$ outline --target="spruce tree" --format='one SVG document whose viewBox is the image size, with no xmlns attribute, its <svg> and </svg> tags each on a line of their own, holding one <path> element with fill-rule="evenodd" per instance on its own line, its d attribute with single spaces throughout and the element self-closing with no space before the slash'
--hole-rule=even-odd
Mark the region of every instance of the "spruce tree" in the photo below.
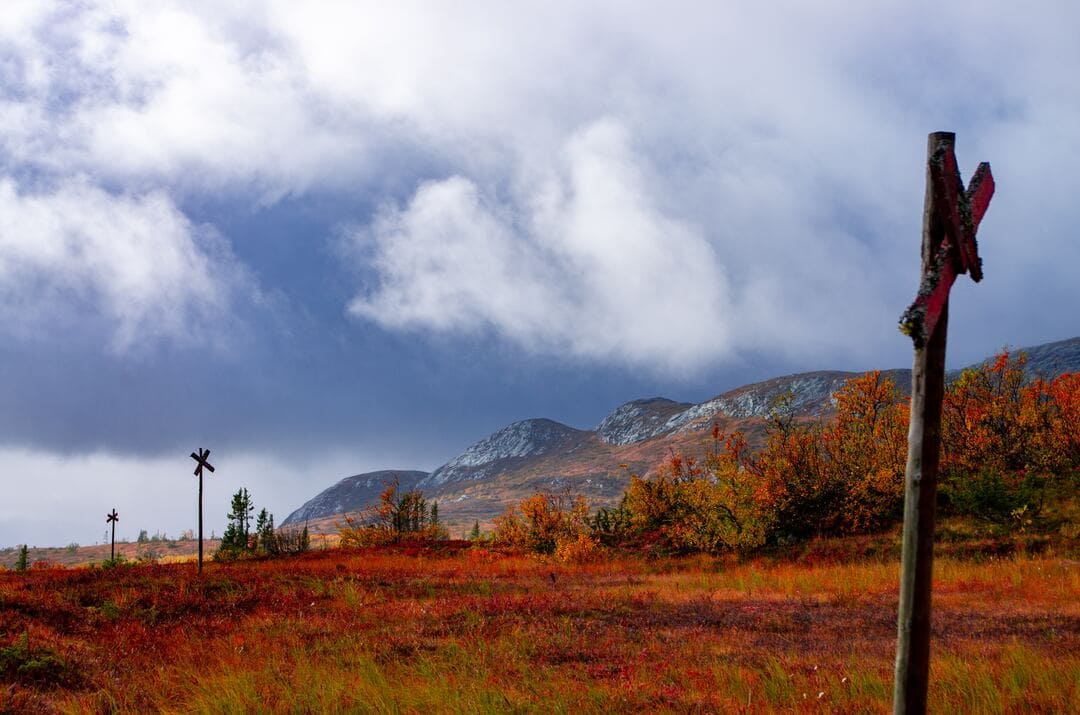
<svg viewBox="0 0 1080 715">
<path fill-rule="evenodd" d="M 28 570 L 29 566 L 28 548 L 26 544 L 23 544 L 20 548 L 15 567 L 15 571 L 24 571 Z"/>
<path fill-rule="evenodd" d="M 273 554 L 277 552 L 277 544 L 275 539 L 274 522 L 274 516 L 268 512 L 265 507 L 258 513 L 256 524 L 256 536 L 258 549 L 264 553 Z"/>
<path fill-rule="evenodd" d="M 226 530 L 222 537 L 220 550 L 239 554 L 247 552 L 248 548 L 252 515 L 254 509 L 250 495 L 246 488 L 242 488 L 232 497 L 231 510 L 227 516 L 228 522 Z"/>
</svg>

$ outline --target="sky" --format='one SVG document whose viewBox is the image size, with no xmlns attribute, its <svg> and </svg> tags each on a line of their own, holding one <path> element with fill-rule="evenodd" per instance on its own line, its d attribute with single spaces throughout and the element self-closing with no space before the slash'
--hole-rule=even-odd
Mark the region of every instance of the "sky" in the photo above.
<svg viewBox="0 0 1080 715">
<path fill-rule="evenodd" d="M 955 130 L 961 172 L 991 161 L 998 189 L 978 235 L 986 278 L 977 286 L 962 276 L 952 294 L 948 364 L 964 366 L 1005 347 L 1076 337 L 1080 157 L 1080 7 L 1071 2 L 673 2 L 126 2 L 4 2 L 0 28 L 0 546 L 101 542 L 109 509 L 120 512 L 118 538 L 135 538 L 141 528 L 175 535 L 197 523 L 193 449 L 208 447 L 217 470 L 206 482 L 206 529 L 222 533 L 231 493 L 244 486 L 279 519 L 343 476 L 378 469 L 433 469 L 508 422 L 541 416 L 589 429 L 623 401 L 657 395 L 697 402 L 751 381 L 808 370 L 907 367 L 912 345 L 895 327 L 917 288 L 927 133 Z"/>
</svg>

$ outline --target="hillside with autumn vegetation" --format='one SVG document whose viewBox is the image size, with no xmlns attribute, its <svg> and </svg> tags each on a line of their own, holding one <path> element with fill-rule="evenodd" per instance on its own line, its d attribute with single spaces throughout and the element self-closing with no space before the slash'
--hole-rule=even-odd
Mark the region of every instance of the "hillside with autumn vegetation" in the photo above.
<svg viewBox="0 0 1080 715">
<path fill-rule="evenodd" d="M 761 446 L 755 449 L 744 432 L 713 426 L 710 439 L 698 452 L 674 452 L 648 477 L 634 475 L 616 507 L 601 507 L 593 515 L 586 498 L 537 493 L 516 504 L 495 520 L 494 540 L 511 546 L 578 558 L 607 546 L 642 549 L 658 553 L 750 553 L 764 548 L 781 549 L 812 539 L 883 533 L 896 526 L 902 519 L 909 401 L 889 376 L 873 372 L 851 379 L 835 394 L 835 416 L 826 422 L 799 418 L 784 398 L 773 406 Z M 1025 357 L 1003 353 L 991 362 L 961 372 L 946 389 L 942 425 L 943 441 L 938 508 L 949 529 L 993 539 L 1022 539 L 1028 547 L 1051 544 L 1073 555 L 1080 531 L 1077 496 L 1080 482 L 1080 373 L 1068 373 L 1049 380 L 1027 378 Z"/>
<path fill-rule="evenodd" d="M 468 540 L 450 540 L 438 504 L 413 481 L 385 483 L 374 504 L 345 519 L 337 546 L 278 557 L 258 549 L 209 562 L 201 576 L 192 563 L 111 562 L 102 567 L 71 569 L 40 563 L 24 571 L 0 570 L 0 711 L 118 712 L 183 711 L 213 712 L 434 711 L 474 712 L 811 711 L 854 713 L 889 711 L 895 649 L 899 538 L 907 415 L 906 396 L 890 374 L 873 372 L 849 378 L 833 393 L 831 414 L 807 415 L 790 392 L 781 391 L 750 432 L 717 420 L 645 476 L 631 474 L 619 498 L 598 509 L 581 493 L 538 491 L 509 505 L 486 532 L 476 527 Z M 945 395 L 930 705 L 937 712 L 1075 712 L 1080 709 L 1080 520 L 1076 516 L 1080 462 L 1080 374 L 1032 377 L 1025 355 L 1006 354 L 955 375 Z M 533 450 L 526 433 L 483 448 Z M 551 444 L 566 444 L 582 436 L 550 425 Z"/>
<path fill-rule="evenodd" d="M 389 471 L 351 476 L 321 493 L 290 515 L 283 524 L 308 523 L 315 532 L 335 532 L 345 516 L 376 504 L 382 487 L 395 475 L 404 486 L 421 489 L 428 498 L 439 501 L 442 519 L 458 535 L 477 522 L 489 529 L 508 506 L 537 493 L 584 496 L 591 509 L 617 507 L 634 474 L 649 477 L 659 474 L 671 453 L 699 461 L 715 448 L 713 431 L 741 435 L 751 452 L 764 448 L 777 417 L 790 421 L 792 426 L 827 425 L 842 409 L 836 395 L 861 374 L 848 372 L 821 371 L 776 378 L 731 390 L 696 405 L 659 398 L 635 400 L 616 408 L 592 430 L 580 430 L 545 419 L 527 420 L 509 425 L 467 448 L 462 454 L 432 472 Z M 1080 337 L 1018 350 L 1011 357 L 1025 356 L 1018 379 L 1025 384 L 1047 384 L 1080 369 Z M 902 402 L 910 384 L 910 371 L 900 369 L 877 372 L 881 391 L 888 382 L 892 400 Z M 994 358 L 949 374 L 953 385 L 966 373 L 985 371 L 994 365 Z M 903 467 L 903 448 L 896 445 L 907 437 L 905 426 L 893 430 L 889 449 L 899 454 L 901 474 Z M 838 464 L 852 457 L 818 450 L 815 458 Z M 806 435 L 788 435 L 790 448 Z M 848 445 L 843 448 L 859 452 L 860 447 Z"/>
</svg>

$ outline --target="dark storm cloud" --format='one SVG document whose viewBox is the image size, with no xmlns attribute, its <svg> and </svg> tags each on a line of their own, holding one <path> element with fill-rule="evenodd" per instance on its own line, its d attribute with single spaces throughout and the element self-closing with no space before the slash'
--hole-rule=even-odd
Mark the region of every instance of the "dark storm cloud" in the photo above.
<svg viewBox="0 0 1080 715">
<path fill-rule="evenodd" d="M 270 491 L 280 512 L 347 472 L 386 467 L 430 467 L 511 419 L 543 415 L 586 428 L 623 400 L 656 394 L 699 400 L 745 381 L 803 369 L 904 366 L 911 348 L 894 325 L 916 288 L 925 134 L 936 129 L 956 130 L 962 170 L 991 160 L 1000 188 L 980 233 L 987 280 L 957 287 L 949 345 L 955 365 L 978 359 L 1004 344 L 1032 344 L 1076 335 L 1077 180 L 1069 162 L 1080 152 L 1077 9 L 1065 2 L 1020 9 L 1008 3 L 776 3 L 751 8 L 713 3 L 477 5 L 252 3 L 237 11 L 212 3 L 85 3 L 74 7 L 11 1 L 0 16 L 0 363 L 0 465 L 50 472 L 58 487 L 117 471 L 116 490 L 138 491 L 138 465 L 163 474 L 198 441 L 211 440 L 236 458 L 233 478 Z M 18 517 L 4 513 L 0 541 L 19 540 Z"/>
</svg>

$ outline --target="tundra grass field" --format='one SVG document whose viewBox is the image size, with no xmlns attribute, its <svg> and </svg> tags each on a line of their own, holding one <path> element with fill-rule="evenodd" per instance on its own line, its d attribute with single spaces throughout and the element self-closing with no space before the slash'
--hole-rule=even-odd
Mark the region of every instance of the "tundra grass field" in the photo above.
<svg viewBox="0 0 1080 715">
<path fill-rule="evenodd" d="M 201 578 L 189 564 L 140 565 L 101 569 L 44 569 L 0 574 L 0 709 L 19 711 L 336 712 L 762 712 L 766 711 L 883 712 L 890 708 L 898 565 L 890 558 L 772 560 L 658 559 L 612 555 L 589 564 L 567 565 L 457 543 L 434 549 L 327 549 L 285 559 L 209 564 Z M 935 712 L 1080 712 L 1080 564 L 1046 554 L 975 560 L 940 559 L 936 565 L 931 707 Z"/>
</svg>

